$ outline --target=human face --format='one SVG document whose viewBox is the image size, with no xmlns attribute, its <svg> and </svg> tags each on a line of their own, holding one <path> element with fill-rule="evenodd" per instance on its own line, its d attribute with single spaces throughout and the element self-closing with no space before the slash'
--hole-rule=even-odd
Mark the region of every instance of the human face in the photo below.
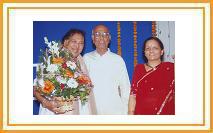
<svg viewBox="0 0 213 133">
<path fill-rule="evenodd" d="M 95 44 L 96 48 L 96 50 L 101 51 L 107 52 L 105 51 L 107 51 L 110 40 L 110 36 L 108 28 L 102 25 L 98 25 L 100 26 L 96 26 L 93 31 L 92 40 L 93 38 L 93 43 Z"/>
<path fill-rule="evenodd" d="M 148 61 L 161 61 L 161 56 L 162 56 L 164 51 L 162 50 L 158 42 L 154 40 L 150 40 L 146 42 L 145 47 L 145 55 Z"/>
<path fill-rule="evenodd" d="M 69 39 L 65 41 L 65 48 L 67 48 L 72 54 L 74 58 L 78 57 L 82 51 L 84 46 L 84 37 L 80 34 L 77 33 L 75 34 L 69 38 Z"/>
</svg>

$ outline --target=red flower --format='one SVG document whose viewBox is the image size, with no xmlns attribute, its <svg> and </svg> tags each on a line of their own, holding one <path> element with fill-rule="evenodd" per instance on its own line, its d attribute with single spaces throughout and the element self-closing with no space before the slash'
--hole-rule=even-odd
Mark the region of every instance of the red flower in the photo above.
<svg viewBox="0 0 213 133">
<path fill-rule="evenodd" d="M 63 90 L 65 86 L 64 84 L 60 84 L 61 90 Z"/>
<path fill-rule="evenodd" d="M 66 62 L 62 64 L 62 68 L 66 69 L 67 67 L 67 66 Z"/>
</svg>

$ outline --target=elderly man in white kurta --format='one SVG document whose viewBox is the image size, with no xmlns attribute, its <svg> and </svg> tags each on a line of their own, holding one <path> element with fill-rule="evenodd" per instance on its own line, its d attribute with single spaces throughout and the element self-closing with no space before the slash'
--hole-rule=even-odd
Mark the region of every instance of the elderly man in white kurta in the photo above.
<svg viewBox="0 0 213 133">
<path fill-rule="evenodd" d="M 103 25 L 98 25 L 93 29 L 92 36 L 93 43 L 95 44 L 96 48 L 96 50 L 92 52 L 88 53 L 84 55 L 84 60 L 86 64 L 89 74 L 94 86 L 94 93 L 97 111 L 97 114 L 102 115 L 123 115 L 128 113 L 128 104 L 130 89 L 130 84 L 128 75 L 125 63 L 123 59 L 118 55 L 114 53 L 112 53 L 108 47 L 111 37 L 109 31 L 107 27 Z"/>
</svg>

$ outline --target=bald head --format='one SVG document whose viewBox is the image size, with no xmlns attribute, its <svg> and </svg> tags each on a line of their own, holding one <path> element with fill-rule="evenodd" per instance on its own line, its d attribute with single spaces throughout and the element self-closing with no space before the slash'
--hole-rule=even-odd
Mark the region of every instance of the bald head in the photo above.
<svg viewBox="0 0 213 133">
<path fill-rule="evenodd" d="M 104 25 L 97 25 L 97 26 L 93 28 L 92 33 L 92 37 L 93 43 L 94 43 L 96 47 L 96 51 L 101 55 L 102 55 L 107 52 L 109 43 L 110 43 L 111 37 L 109 31 L 109 29 Z"/>
<path fill-rule="evenodd" d="M 97 25 L 97 26 L 93 28 L 93 33 L 98 31 L 99 32 L 109 32 L 109 29 L 104 25 Z"/>
</svg>

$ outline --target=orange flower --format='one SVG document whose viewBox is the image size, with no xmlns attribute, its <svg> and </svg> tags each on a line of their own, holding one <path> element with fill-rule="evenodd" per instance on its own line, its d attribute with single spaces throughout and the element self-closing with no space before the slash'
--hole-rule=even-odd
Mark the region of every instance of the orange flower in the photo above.
<svg viewBox="0 0 213 133">
<path fill-rule="evenodd" d="M 52 62 L 53 60 L 53 64 L 62 64 L 64 61 L 64 59 L 60 57 L 58 58 L 53 58 Z"/>
<path fill-rule="evenodd" d="M 86 76 L 79 76 L 78 78 L 78 82 L 81 84 L 90 84 L 91 82 L 90 78 Z"/>
<path fill-rule="evenodd" d="M 74 77 L 73 71 L 72 73 L 70 70 L 66 69 L 65 71 L 67 76 L 71 78 Z"/>
<path fill-rule="evenodd" d="M 55 88 L 52 82 L 48 80 L 47 79 L 44 83 L 45 86 L 44 87 L 42 91 L 45 93 L 50 94 L 53 90 Z"/>
</svg>

